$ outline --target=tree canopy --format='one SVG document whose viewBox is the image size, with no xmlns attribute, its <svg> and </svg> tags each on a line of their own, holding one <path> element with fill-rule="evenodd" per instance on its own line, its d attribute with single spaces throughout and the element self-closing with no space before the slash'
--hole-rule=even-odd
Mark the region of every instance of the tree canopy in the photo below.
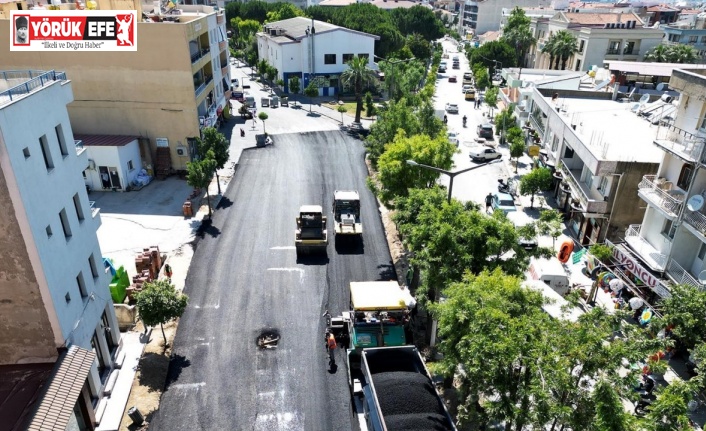
<svg viewBox="0 0 706 431">
<path fill-rule="evenodd" d="M 503 33 L 501 40 L 505 41 L 508 45 L 515 48 L 516 52 L 516 64 L 522 66 L 525 62 L 525 58 L 530 48 L 536 41 L 530 28 L 530 19 L 521 8 L 516 6 L 511 13 L 506 24 L 503 29 Z"/>
<path fill-rule="evenodd" d="M 516 49 L 503 40 L 497 40 L 484 43 L 480 47 L 469 50 L 467 54 L 472 70 L 476 64 L 482 64 L 491 71 L 490 76 L 494 76 L 499 67 L 503 67 L 507 68 L 516 66 L 517 56 Z"/>
<path fill-rule="evenodd" d="M 353 88 L 355 93 L 356 101 L 355 122 L 360 123 L 361 114 L 363 107 L 362 99 L 363 89 L 375 82 L 376 78 L 375 72 L 368 68 L 368 59 L 364 57 L 355 57 L 347 62 L 348 69 L 344 70 L 340 77 L 342 84 Z"/>
<path fill-rule="evenodd" d="M 531 170 L 531 172 L 523 176 L 520 181 L 520 195 L 531 195 L 531 208 L 533 208 L 534 199 L 535 195 L 550 188 L 552 184 L 553 178 L 550 168 L 539 168 Z"/>
<path fill-rule="evenodd" d="M 676 63 L 696 63 L 698 58 L 697 52 L 692 46 L 680 44 L 672 45 L 668 45 L 660 44 L 646 53 L 644 59 L 649 62 Z"/>
<path fill-rule="evenodd" d="M 230 143 L 223 134 L 219 132 L 213 127 L 207 127 L 202 131 L 203 138 L 197 141 L 197 146 L 199 157 L 203 159 L 207 157 L 211 154 L 215 163 L 215 168 L 214 172 L 216 176 L 218 187 L 218 193 L 221 193 L 219 177 L 217 170 L 224 168 L 229 159 L 229 149 Z"/>
<path fill-rule="evenodd" d="M 180 317 L 183 313 L 188 303 L 188 298 L 185 294 L 176 291 L 175 287 L 168 280 L 160 279 L 149 282 L 145 282 L 141 291 L 135 295 L 137 306 L 141 319 L 146 326 L 155 326 L 159 324 L 164 338 L 165 346 L 167 341 L 163 328 L 163 324 Z"/>
</svg>

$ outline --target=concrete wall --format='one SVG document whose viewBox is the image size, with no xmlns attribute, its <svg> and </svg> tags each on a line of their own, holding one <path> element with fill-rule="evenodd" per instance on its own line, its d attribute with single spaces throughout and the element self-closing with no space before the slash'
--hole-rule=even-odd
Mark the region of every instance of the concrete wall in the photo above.
<svg viewBox="0 0 706 431">
<path fill-rule="evenodd" d="M 622 179 L 619 181 L 613 181 L 613 187 L 612 198 L 609 202 L 610 218 L 610 223 L 608 231 L 604 232 L 609 240 L 614 241 L 620 241 L 624 237 L 624 233 L 630 224 L 640 224 L 644 216 L 646 204 L 638 195 L 638 185 L 644 175 L 651 175 L 657 172 L 659 164 L 653 163 L 619 162 L 617 166 L 616 172 L 622 173 Z"/>
<path fill-rule="evenodd" d="M 121 331 L 126 331 L 130 329 L 134 326 L 136 322 L 137 312 L 137 307 L 133 305 L 134 306 L 123 304 L 115 304 L 114 308 L 119 327 Z"/>
<path fill-rule="evenodd" d="M 204 18 L 183 24 L 151 23 L 138 23 L 137 34 L 138 52 L 9 52 L 9 44 L 0 44 L 0 70 L 37 69 L 66 71 L 68 78 L 74 81 L 74 102 L 68 107 L 73 128 L 78 134 L 97 134 L 133 135 L 150 138 L 152 154 L 155 147 L 155 138 L 168 138 L 172 152 L 172 168 L 184 169 L 189 160 L 176 154 L 176 146 L 187 146 L 186 138 L 200 136 L 191 62 L 188 41 L 208 31 L 208 20 Z M 214 80 L 201 95 L 201 101 L 213 89 L 220 76 L 219 65 L 213 64 Z M 0 20 L 0 34 L 9 34 L 9 20 Z"/>
</svg>

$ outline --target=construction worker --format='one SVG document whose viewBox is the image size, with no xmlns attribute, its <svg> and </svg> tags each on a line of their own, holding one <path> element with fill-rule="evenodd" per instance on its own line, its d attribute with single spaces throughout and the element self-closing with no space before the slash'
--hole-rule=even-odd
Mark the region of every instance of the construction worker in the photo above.
<svg viewBox="0 0 706 431">
<path fill-rule="evenodd" d="M 330 332 L 326 332 L 326 347 L 328 351 L 329 355 L 329 365 L 331 366 L 335 366 L 335 357 L 334 355 L 337 345 L 334 334 Z"/>
</svg>

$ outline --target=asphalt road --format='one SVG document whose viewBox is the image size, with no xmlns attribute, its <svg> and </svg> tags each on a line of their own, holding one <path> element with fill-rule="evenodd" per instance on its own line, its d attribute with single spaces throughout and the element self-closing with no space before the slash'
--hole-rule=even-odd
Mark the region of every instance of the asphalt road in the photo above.
<svg viewBox="0 0 706 431">
<path fill-rule="evenodd" d="M 167 389 L 151 426 L 153 430 L 342 430 L 357 428 L 351 407 L 343 351 L 337 351 L 339 367 L 335 373 L 329 371 L 323 338 L 325 322 L 321 315 L 328 308 L 335 316 L 349 306 L 348 282 L 393 279 L 394 273 L 375 199 L 365 186 L 366 173 L 362 143 L 338 131 L 274 135 L 274 146 L 243 152 L 236 175 L 226 191 L 211 226 L 206 228 L 199 242 L 187 277 L 185 290 L 191 301 L 181 320 L 176 338 Z M 360 190 L 364 231 L 363 250 L 348 247 L 337 252 L 331 226 L 327 258 L 297 260 L 293 244 L 296 215 L 301 204 L 321 204 L 330 217 L 331 199 L 336 188 Z M 262 331 L 273 331 L 281 337 L 277 349 L 261 350 L 255 340 Z"/>
</svg>

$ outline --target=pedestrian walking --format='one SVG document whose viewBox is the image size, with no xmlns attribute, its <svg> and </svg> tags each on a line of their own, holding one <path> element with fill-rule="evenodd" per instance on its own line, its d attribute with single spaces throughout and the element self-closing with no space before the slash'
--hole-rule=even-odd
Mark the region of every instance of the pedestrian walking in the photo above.
<svg viewBox="0 0 706 431">
<path fill-rule="evenodd" d="M 165 264 L 164 269 L 164 273 L 167 277 L 170 282 L 171 282 L 172 274 L 173 274 L 171 266 L 169 264 Z"/>
<path fill-rule="evenodd" d="M 487 213 L 489 209 L 492 213 L 492 205 L 493 197 L 492 193 L 488 193 L 488 194 L 485 199 L 486 207 L 486 211 Z"/>
<path fill-rule="evenodd" d="M 443 120 L 446 125 L 448 121 L 447 115 L 444 115 Z"/>
<path fill-rule="evenodd" d="M 337 345 L 334 334 L 328 331 L 327 330 L 326 337 L 326 348 L 328 352 L 329 356 L 329 366 L 334 368 L 335 364 L 335 350 Z"/>
</svg>

